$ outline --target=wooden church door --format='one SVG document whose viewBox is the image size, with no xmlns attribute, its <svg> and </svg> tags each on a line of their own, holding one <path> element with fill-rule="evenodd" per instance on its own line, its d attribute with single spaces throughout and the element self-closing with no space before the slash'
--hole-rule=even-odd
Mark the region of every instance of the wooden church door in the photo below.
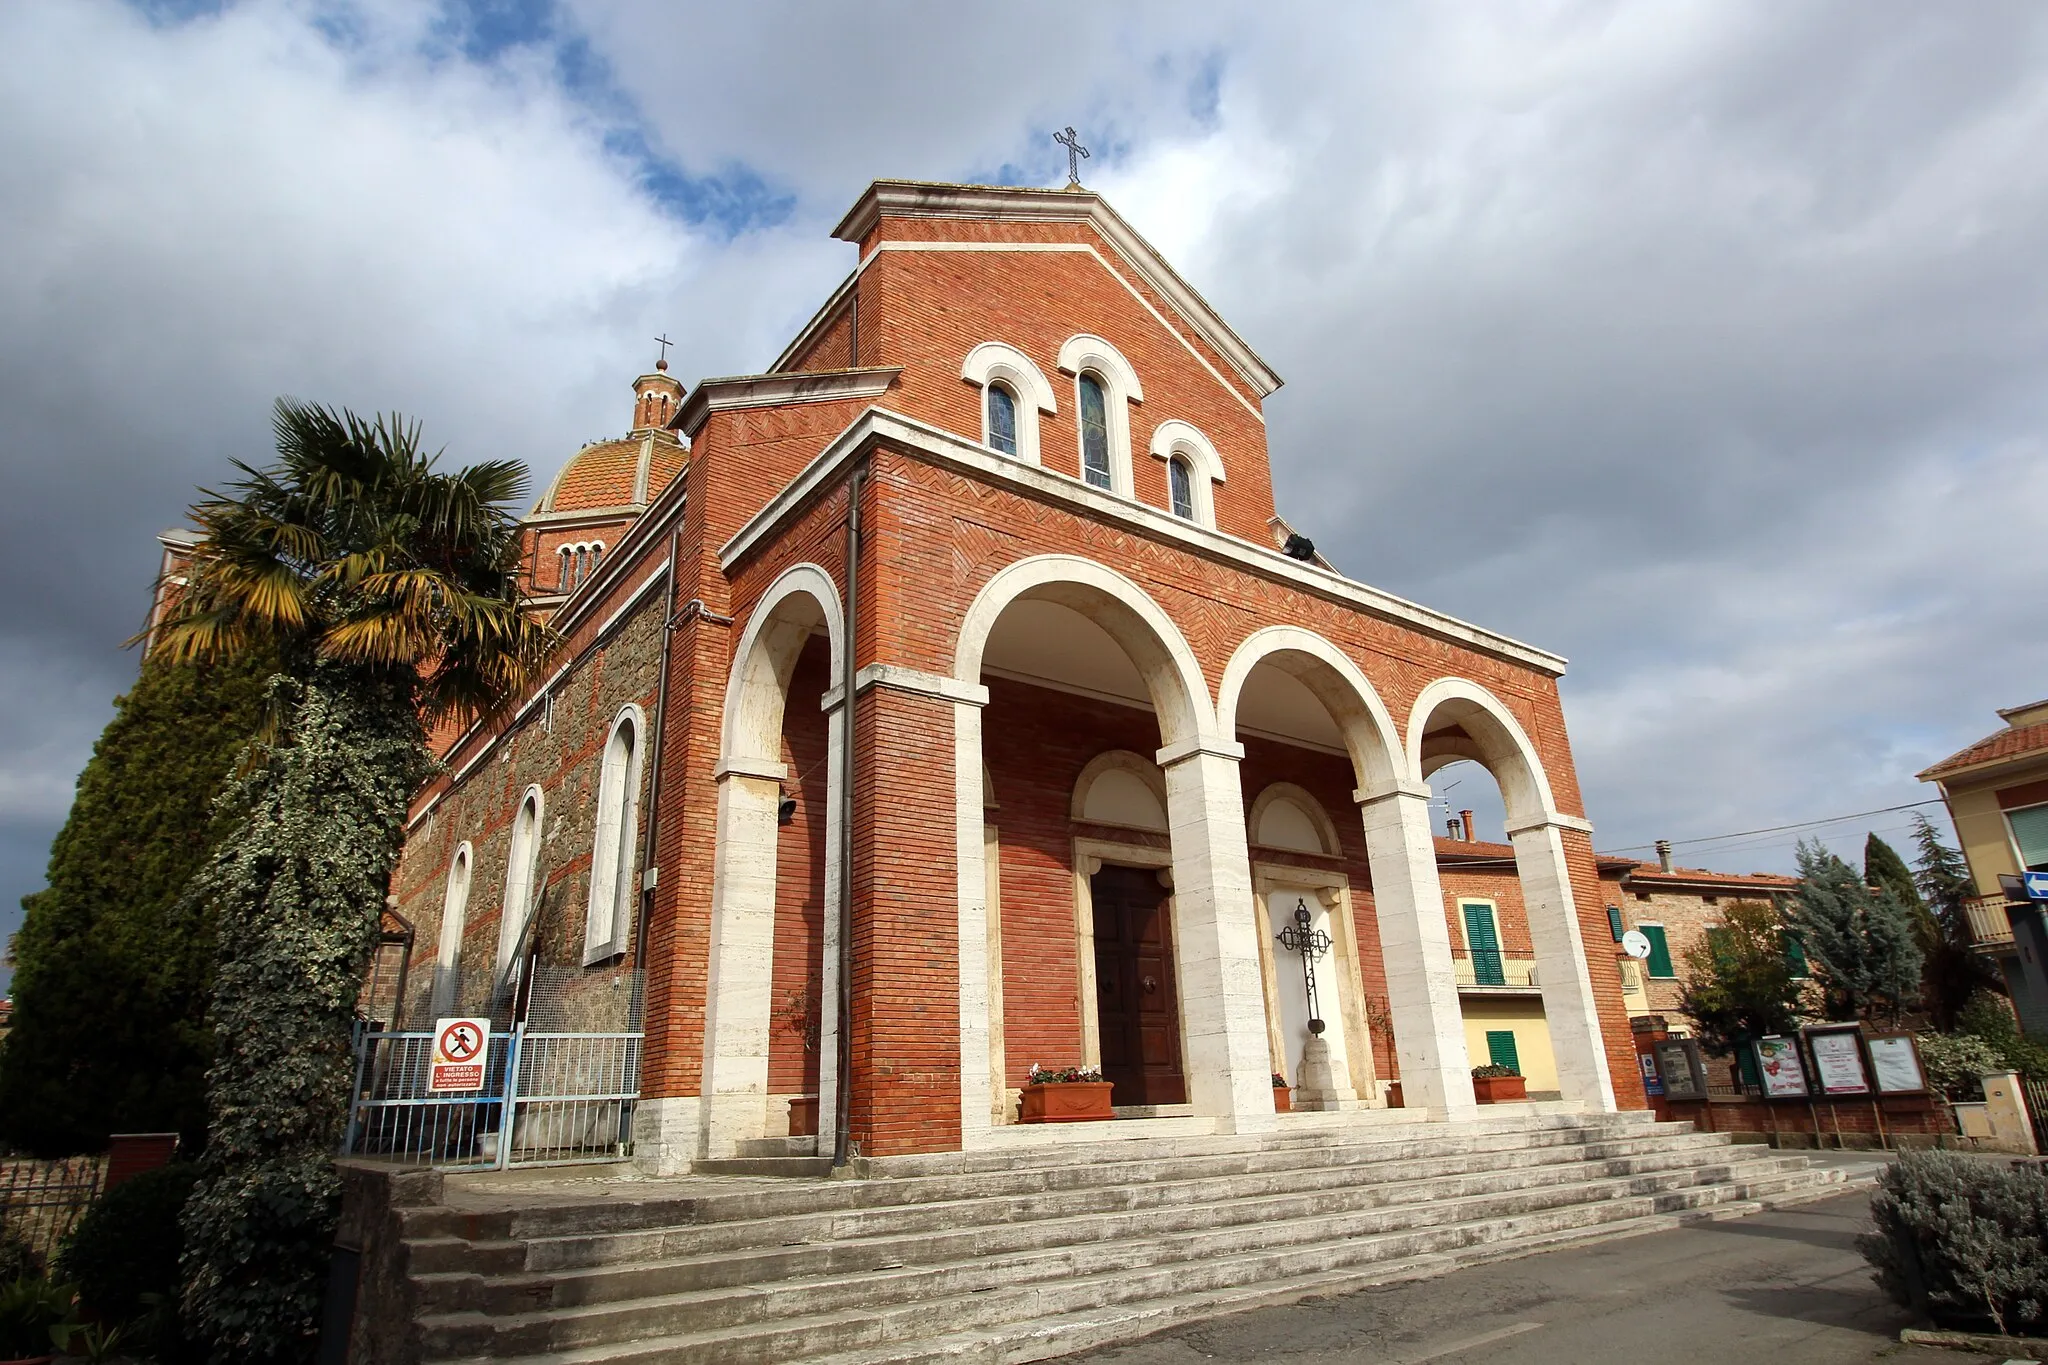
<svg viewBox="0 0 2048 1365">
<path fill-rule="evenodd" d="M 1152 869 L 1106 866 L 1091 878 L 1099 1040 L 1103 1074 L 1114 1086 L 1112 1102 L 1120 1105 L 1185 1103 L 1187 1094 L 1180 1053 L 1180 1033 L 1171 932 L 1164 891 Z"/>
</svg>

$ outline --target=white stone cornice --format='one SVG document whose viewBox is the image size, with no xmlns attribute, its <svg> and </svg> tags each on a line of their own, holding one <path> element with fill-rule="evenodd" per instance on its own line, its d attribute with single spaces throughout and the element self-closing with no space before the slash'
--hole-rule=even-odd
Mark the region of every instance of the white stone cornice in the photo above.
<svg viewBox="0 0 2048 1365">
<path fill-rule="evenodd" d="M 789 777 L 788 765 L 772 760 L 739 756 L 728 756 L 720 758 L 713 772 L 714 780 L 721 781 L 728 777 L 742 777 L 785 782 Z"/>
<path fill-rule="evenodd" d="M 1594 830 L 1594 825 L 1587 819 L 1556 812 L 1549 812 L 1534 818 L 1511 823 L 1504 830 L 1509 839 L 1516 834 L 1548 828 L 1584 833 L 1590 836 Z"/>
<path fill-rule="evenodd" d="M 677 413 L 670 426 L 688 436 L 695 436 L 712 412 L 759 407 L 877 397 L 886 392 L 901 372 L 901 367 L 874 367 L 828 371 L 720 377 L 702 380 Z"/>
<path fill-rule="evenodd" d="M 1064 505 L 1078 515 L 1127 527 L 1156 539 L 1390 621 L 1554 677 L 1565 673 L 1566 659 L 1287 556 L 1277 550 L 1202 527 L 1157 508 L 1106 493 L 1071 477 L 1026 465 L 931 425 L 876 406 L 864 411 L 774 499 L 744 525 L 719 551 L 721 568 L 730 575 L 736 565 L 798 513 L 849 464 L 880 440 L 938 465 L 1040 501 Z"/>
<path fill-rule="evenodd" d="M 856 692 L 864 692 L 879 686 L 978 707 L 985 707 L 990 699 L 986 686 L 961 681 L 948 676 L 888 663 L 872 663 L 858 670 L 855 680 Z M 820 709 L 829 712 L 839 708 L 843 696 L 843 686 L 835 686 L 822 695 Z"/>
<path fill-rule="evenodd" d="M 1381 783 L 1369 789 L 1364 788 L 1356 789 L 1352 794 L 1354 802 L 1362 806 L 1373 804 L 1395 797 L 1403 797 L 1427 801 L 1433 793 L 1427 783 L 1395 778 Z"/>
<path fill-rule="evenodd" d="M 1245 754 L 1243 745 L 1234 741 L 1197 737 L 1157 750 L 1154 761 L 1163 770 L 1200 754 L 1207 754 L 1233 761 L 1242 761 Z"/>
</svg>

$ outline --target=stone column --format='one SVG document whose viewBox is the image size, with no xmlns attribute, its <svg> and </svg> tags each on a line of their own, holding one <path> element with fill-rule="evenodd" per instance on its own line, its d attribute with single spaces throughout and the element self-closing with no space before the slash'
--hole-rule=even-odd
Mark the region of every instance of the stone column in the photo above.
<svg viewBox="0 0 2048 1365">
<path fill-rule="evenodd" d="M 787 766 L 775 761 L 728 759 L 716 770 L 719 836 L 714 856 L 711 931 L 707 968 L 700 1150 L 709 1159 L 735 1155 L 741 1142 L 764 1136 L 768 1079 L 777 848 L 777 809 Z"/>
<path fill-rule="evenodd" d="M 965 1150 L 982 1144 L 993 1125 L 993 1113 L 1000 1100 L 1001 1077 L 993 1075 L 991 1044 L 991 972 L 1000 968 L 991 962 L 981 735 L 981 713 L 988 696 L 986 689 L 975 685 L 972 696 L 954 695 L 954 796 L 956 812 L 957 901 L 959 948 L 959 1025 L 961 1142 Z"/>
<path fill-rule="evenodd" d="M 1537 964 L 1537 970 L 1563 1098 L 1606 1113 L 1617 1108 L 1562 837 L 1566 829 L 1591 830 L 1585 822 L 1555 814 L 1511 825 L 1507 831 L 1513 847 Z"/>
<path fill-rule="evenodd" d="M 1404 1106 L 1441 1111 L 1448 1119 L 1469 1119 L 1476 1115 L 1464 1026 L 1452 962 L 1449 932 L 1429 822 L 1429 788 L 1424 784 L 1395 780 L 1371 791 L 1358 792 L 1372 878 L 1375 913 L 1381 941 Z"/>
<path fill-rule="evenodd" d="M 844 762 L 843 744 L 846 709 L 842 703 L 843 688 L 834 688 L 820 701 L 828 716 L 827 761 L 827 812 L 824 848 L 825 865 L 823 883 L 824 909 L 819 1041 L 819 1093 L 816 1155 L 831 1157 L 835 1143 L 839 1080 L 838 1071 L 840 1019 L 840 944 L 848 929 L 842 921 L 842 878 Z"/>
<path fill-rule="evenodd" d="M 1240 1132 L 1268 1129 L 1274 1121 L 1263 985 L 1257 935 L 1261 932 L 1251 881 L 1239 763 L 1244 751 L 1237 743 L 1196 740 L 1158 751 L 1157 760 L 1166 776 L 1173 862 L 1174 941 L 1186 1053 L 1183 1065 L 1194 1110 Z"/>
</svg>

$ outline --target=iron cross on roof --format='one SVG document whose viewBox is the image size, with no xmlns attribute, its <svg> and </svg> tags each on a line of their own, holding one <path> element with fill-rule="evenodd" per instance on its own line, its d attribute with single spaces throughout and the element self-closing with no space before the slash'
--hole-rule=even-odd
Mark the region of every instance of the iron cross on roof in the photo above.
<svg viewBox="0 0 2048 1365">
<path fill-rule="evenodd" d="M 1062 132 L 1056 132 L 1053 136 L 1054 141 L 1066 147 L 1069 159 L 1069 188 L 1078 187 L 1080 183 L 1078 177 L 1078 161 L 1090 157 L 1090 151 L 1079 143 L 1076 131 L 1071 125 Z"/>
<path fill-rule="evenodd" d="M 666 351 L 673 343 L 664 334 L 655 337 L 661 348 L 658 360 L 658 368 L 666 371 Z"/>
</svg>

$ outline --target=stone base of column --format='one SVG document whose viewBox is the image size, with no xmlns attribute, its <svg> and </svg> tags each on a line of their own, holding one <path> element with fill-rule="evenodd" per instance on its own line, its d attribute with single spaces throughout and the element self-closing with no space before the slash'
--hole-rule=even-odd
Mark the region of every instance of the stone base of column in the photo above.
<svg viewBox="0 0 2048 1365">
<path fill-rule="evenodd" d="M 635 1107 L 633 1128 L 634 1166 L 645 1174 L 664 1177 L 685 1174 L 699 1155 L 700 1133 L 700 1099 L 696 1096 L 641 1099 Z"/>
<path fill-rule="evenodd" d="M 1332 1112 L 1361 1107 L 1356 1089 L 1340 1082 L 1328 1041 L 1319 1035 L 1312 1035 L 1305 1044 L 1292 1101 L 1294 1108 L 1307 1111 Z"/>
</svg>

